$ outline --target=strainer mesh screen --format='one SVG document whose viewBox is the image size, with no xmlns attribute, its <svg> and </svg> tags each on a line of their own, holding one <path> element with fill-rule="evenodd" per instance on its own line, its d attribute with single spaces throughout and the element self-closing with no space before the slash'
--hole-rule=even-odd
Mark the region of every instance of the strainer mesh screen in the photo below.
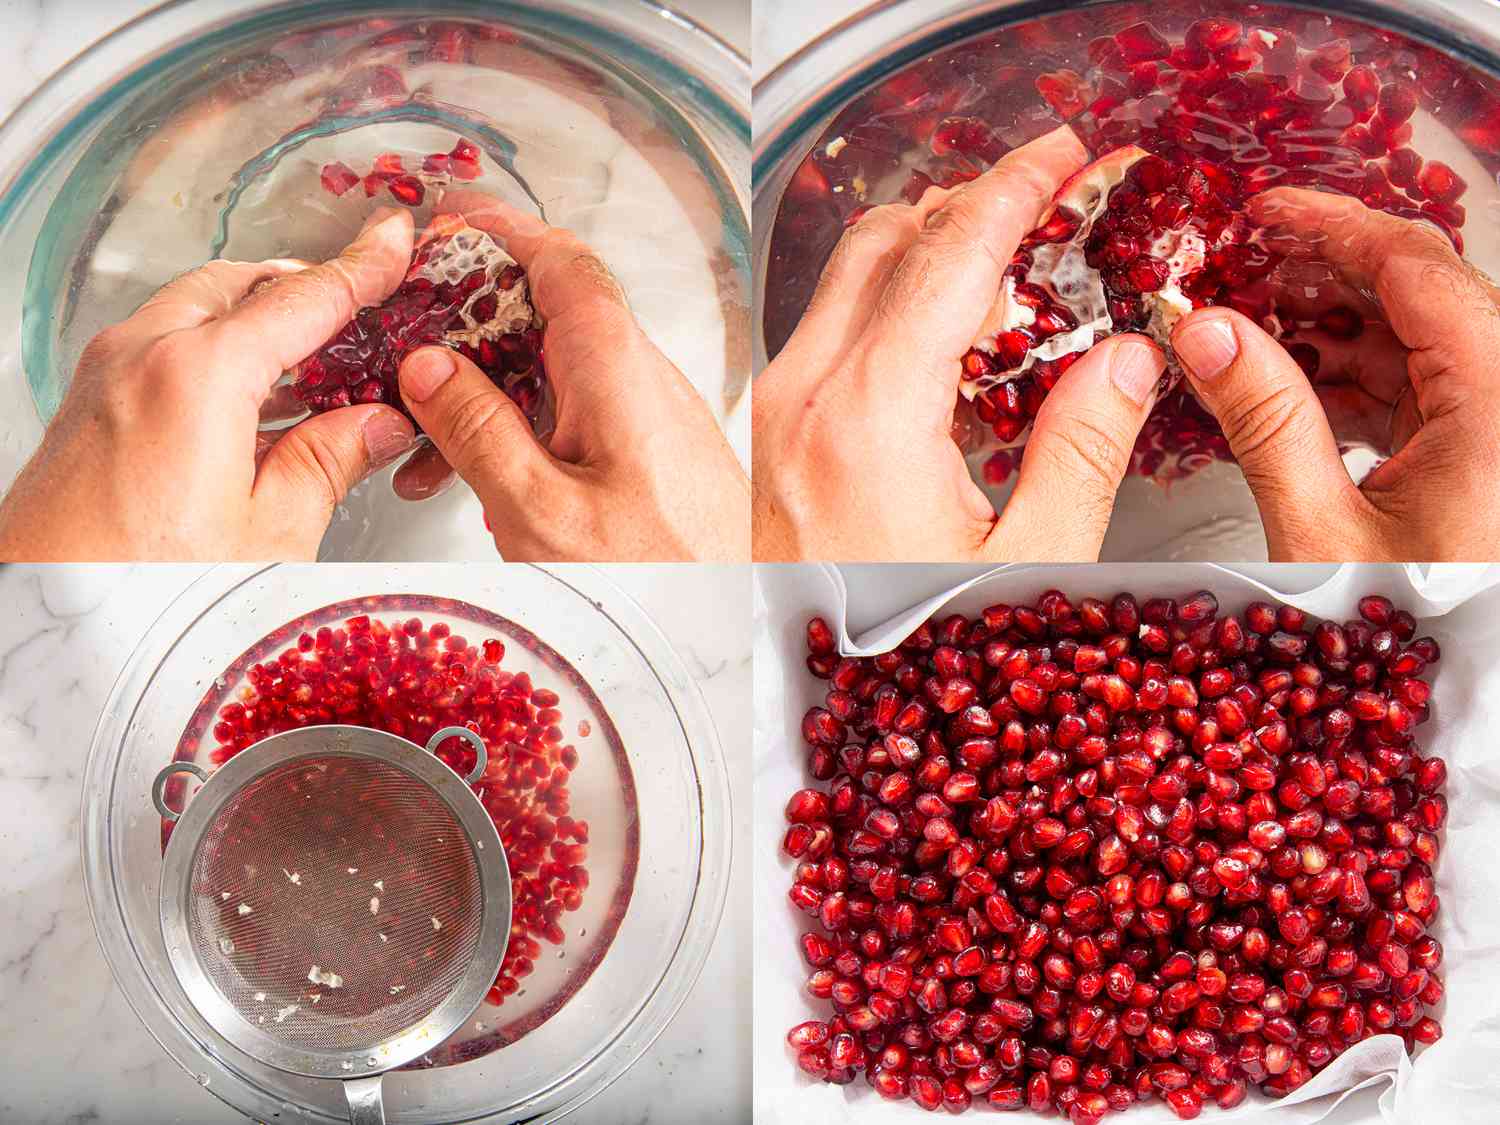
<svg viewBox="0 0 1500 1125">
<path fill-rule="evenodd" d="M 330 755 L 299 759 L 261 774 L 226 802 L 199 842 L 191 872 L 188 924 L 195 955 L 218 991 L 250 1024 L 292 1046 L 320 1051 L 361 1051 L 408 1030 L 431 1014 L 455 988 L 478 948 L 482 910 L 481 886 L 474 848 L 455 815 L 427 784 L 397 767 L 370 758 Z"/>
</svg>

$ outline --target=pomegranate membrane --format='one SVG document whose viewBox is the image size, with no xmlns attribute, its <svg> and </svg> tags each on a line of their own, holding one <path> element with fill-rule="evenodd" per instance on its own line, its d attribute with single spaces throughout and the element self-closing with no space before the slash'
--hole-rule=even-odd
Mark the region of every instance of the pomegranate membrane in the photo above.
<svg viewBox="0 0 1500 1125">
<path fill-rule="evenodd" d="M 415 349 L 430 345 L 449 346 L 473 362 L 514 400 L 538 432 L 550 428 L 550 405 L 542 355 L 542 329 L 532 306 L 524 271 L 487 233 L 468 226 L 460 216 L 436 215 L 418 238 L 406 279 L 381 305 L 361 309 L 341 331 L 292 371 L 294 394 L 314 413 L 358 403 L 382 402 L 408 413 L 397 386 L 400 363 Z"/>
<path fill-rule="evenodd" d="M 1066 183 L 1010 263 L 1001 295 L 962 366 L 968 452 L 990 452 L 982 474 L 992 484 L 1004 483 L 1019 463 L 1026 433 L 1051 386 L 1094 342 L 1118 331 L 1144 332 L 1166 346 L 1174 322 L 1195 308 L 1224 304 L 1246 314 L 1281 341 L 1310 378 L 1318 375 L 1321 341 L 1356 339 L 1366 327 L 1361 312 L 1330 302 L 1311 315 L 1282 303 L 1278 256 L 1246 214 L 1247 201 L 1272 187 L 1297 186 L 1353 195 L 1370 207 L 1438 227 L 1462 253 L 1467 183 L 1451 166 L 1412 147 L 1418 111 L 1464 123 L 1459 138 L 1481 156 L 1500 156 L 1500 95 L 1436 51 L 1356 21 L 1260 5 L 1245 19 L 1164 15 L 1101 35 L 1094 16 L 1068 12 L 1039 18 L 912 65 L 845 108 L 792 178 L 781 205 L 768 272 L 767 337 L 773 353 L 793 326 L 816 276 L 800 266 L 876 202 L 896 198 L 915 203 L 927 188 L 970 181 L 1015 146 L 1063 122 L 1071 125 L 1095 160 Z M 1134 450 L 1130 471 L 1168 483 L 1232 455 L 1219 427 L 1183 384 L 1169 347 L 1168 368 L 1156 406 Z M 1018 47 L 1030 63 L 1016 66 Z"/>
<path fill-rule="evenodd" d="M 1444 760 L 1421 753 L 1414 734 L 1430 713 L 1428 671 L 1441 657 L 1436 640 L 1415 636 L 1416 620 L 1380 595 L 1360 598 L 1356 619 L 1314 622 L 1298 609 L 1259 602 L 1221 616 L 1216 597 L 1078 599 L 1050 590 L 1034 603 L 927 621 L 894 650 L 871 658 L 841 658 L 824 619 L 807 623 L 808 668 L 828 689 L 800 722 L 812 785 L 790 796 L 783 850 L 796 862 L 788 901 L 813 924 L 799 939 L 810 997 L 832 1009 L 787 1033 L 797 1066 L 812 1079 L 843 1085 L 863 1076 L 880 1096 L 958 1112 L 974 1105 L 1057 1113 L 1076 1125 L 1158 1098 L 1183 1119 L 1244 1102 L 1251 1085 L 1274 1097 L 1291 1093 L 1350 1046 L 1377 1034 L 1399 1034 L 1409 1051 L 1442 1036 L 1430 1010 L 1443 999 L 1441 943 L 1429 933 L 1440 907 L 1433 874 L 1447 812 Z"/>
</svg>

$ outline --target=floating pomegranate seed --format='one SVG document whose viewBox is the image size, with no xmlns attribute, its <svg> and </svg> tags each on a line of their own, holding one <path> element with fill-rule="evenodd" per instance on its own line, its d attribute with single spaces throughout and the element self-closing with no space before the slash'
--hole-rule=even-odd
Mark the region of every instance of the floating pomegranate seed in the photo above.
<svg viewBox="0 0 1500 1125">
<path fill-rule="evenodd" d="M 388 181 L 388 187 L 393 197 L 403 204 L 410 206 L 419 206 L 422 202 L 425 195 L 425 188 L 421 181 L 415 177 L 407 175 L 394 177 Z"/>
<path fill-rule="evenodd" d="M 1412 1050 L 1443 1034 L 1426 1010 L 1442 999 L 1441 945 L 1426 934 L 1439 905 L 1433 873 L 1445 811 L 1443 762 L 1421 754 L 1412 734 L 1426 714 L 1423 674 L 1441 654 L 1411 616 L 1376 594 L 1359 599 L 1359 620 L 1315 622 L 1294 607 L 1252 603 L 1241 616 L 1220 616 L 1216 597 L 1075 599 L 1050 590 L 1035 603 L 927 621 L 891 653 L 828 664 L 826 706 L 810 708 L 801 725 L 817 784 L 791 795 L 785 847 L 800 859 L 788 900 L 816 923 L 800 940 L 811 995 L 832 1005 L 831 1015 L 798 1025 L 787 1036 L 800 1069 L 814 1079 L 847 1085 L 861 1070 L 880 1096 L 960 1112 L 976 1101 L 1093 1122 L 1144 1099 L 1159 1098 L 1182 1120 L 1243 1103 L 1250 1085 L 1283 1097 L 1368 1034 L 1395 1030 Z M 809 661 L 833 659 L 832 630 L 819 618 L 808 622 Z"/>
<path fill-rule="evenodd" d="M 346 165 L 340 162 L 331 162 L 323 166 L 320 177 L 321 184 L 325 190 L 336 196 L 341 196 L 361 182 L 361 177 Z"/>
<path fill-rule="evenodd" d="M 481 152 L 477 145 L 461 137 L 448 155 L 449 159 L 449 170 L 455 179 L 463 181 L 471 181 L 479 177 L 481 170 Z"/>
</svg>

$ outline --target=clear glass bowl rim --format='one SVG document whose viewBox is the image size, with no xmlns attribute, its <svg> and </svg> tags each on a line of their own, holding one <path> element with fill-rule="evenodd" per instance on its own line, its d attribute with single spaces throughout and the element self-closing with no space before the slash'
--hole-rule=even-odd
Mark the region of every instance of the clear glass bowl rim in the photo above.
<svg viewBox="0 0 1500 1125">
<path fill-rule="evenodd" d="M 62 134 L 83 124 L 76 116 L 112 91 L 120 77 L 182 42 L 275 9 L 328 8 L 331 14 L 346 12 L 372 15 L 381 9 L 419 11 L 414 5 L 379 2 L 352 6 L 339 0 L 320 5 L 290 3 L 286 0 L 165 0 L 83 48 L 48 76 L 0 122 L 0 150 L 10 154 L 0 168 L 0 226 L 7 222 L 25 191 L 24 172 L 68 140 Z M 750 61 L 721 37 L 668 5 L 649 0 L 622 0 L 606 5 L 592 5 L 580 0 L 546 0 L 542 3 L 489 0 L 482 13 L 502 17 L 507 10 L 545 10 L 586 22 L 602 23 L 614 31 L 644 41 L 673 65 L 692 64 L 688 75 L 700 91 L 735 118 L 731 126 L 749 138 Z"/>
<path fill-rule="evenodd" d="M 717 934 L 727 896 L 731 851 L 731 806 L 726 765 L 716 728 L 697 684 L 664 634 L 640 605 L 596 567 L 576 565 L 561 569 L 535 564 L 530 565 L 596 606 L 657 674 L 657 680 L 681 723 L 697 782 L 702 849 L 693 900 L 681 935 L 659 983 L 618 1038 L 607 1048 L 568 1073 L 532 1102 L 461 1119 L 462 1125 L 559 1120 L 579 1108 L 634 1065 L 670 1023 L 699 978 Z M 80 835 L 86 897 L 95 934 L 114 981 L 150 1035 L 186 1071 L 232 1108 L 271 1120 L 290 1107 L 222 1061 L 175 1020 L 155 990 L 126 926 L 111 841 L 117 750 L 125 738 L 134 709 L 163 660 L 193 623 L 241 586 L 278 567 L 228 564 L 211 568 L 183 589 L 152 622 L 123 665 L 97 722 L 84 771 Z M 339 1123 L 342 1119 L 304 1110 L 302 1120 Z"/>
</svg>

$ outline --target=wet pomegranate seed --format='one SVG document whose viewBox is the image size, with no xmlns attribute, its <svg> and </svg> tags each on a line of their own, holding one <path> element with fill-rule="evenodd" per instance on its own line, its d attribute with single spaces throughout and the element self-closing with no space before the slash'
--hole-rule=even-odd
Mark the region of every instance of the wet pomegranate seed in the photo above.
<svg viewBox="0 0 1500 1125">
<path fill-rule="evenodd" d="M 361 182 L 361 177 L 346 165 L 340 162 L 333 162 L 323 166 L 320 177 L 321 184 L 325 190 L 336 196 L 341 196 Z"/>
<path fill-rule="evenodd" d="M 1204 590 L 1182 598 L 1071 598 L 1054 589 L 1029 606 L 1000 605 L 926 622 L 893 651 L 871 658 L 840 658 L 823 619 L 808 622 L 809 669 L 830 687 L 802 723 L 814 783 L 790 796 L 785 848 L 798 859 L 789 900 L 815 927 L 799 938 L 811 995 L 832 1007 L 788 1033 L 797 1066 L 812 1079 L 846 1085 L 861 1072 L 880 1096 L 958 1112 L 975 1103 L 1090 1121 L 1155 1097 L 1182 1119 L 1242 1103 L 1250 1086 L 1282 1097 L 1369 1033 L 1396 1032 L 1411 1051 L 1442 1036 L 1428 1009 L 1441 999 L 1441 946 L 1429 933 L 1439 908 L 1433 873 L 1445 811 L 1443 761 L 1423 755 L 1413 732 L 1427 719 L 1427 672 L 1440 654 L 1432 638 L 1414 638 L 1416 621 L 1378 594 L 1360 598 L 1356 620 L 1315 622 L 1293 607 L 1256 603 L 1231 616 Z"/>
</svg>

